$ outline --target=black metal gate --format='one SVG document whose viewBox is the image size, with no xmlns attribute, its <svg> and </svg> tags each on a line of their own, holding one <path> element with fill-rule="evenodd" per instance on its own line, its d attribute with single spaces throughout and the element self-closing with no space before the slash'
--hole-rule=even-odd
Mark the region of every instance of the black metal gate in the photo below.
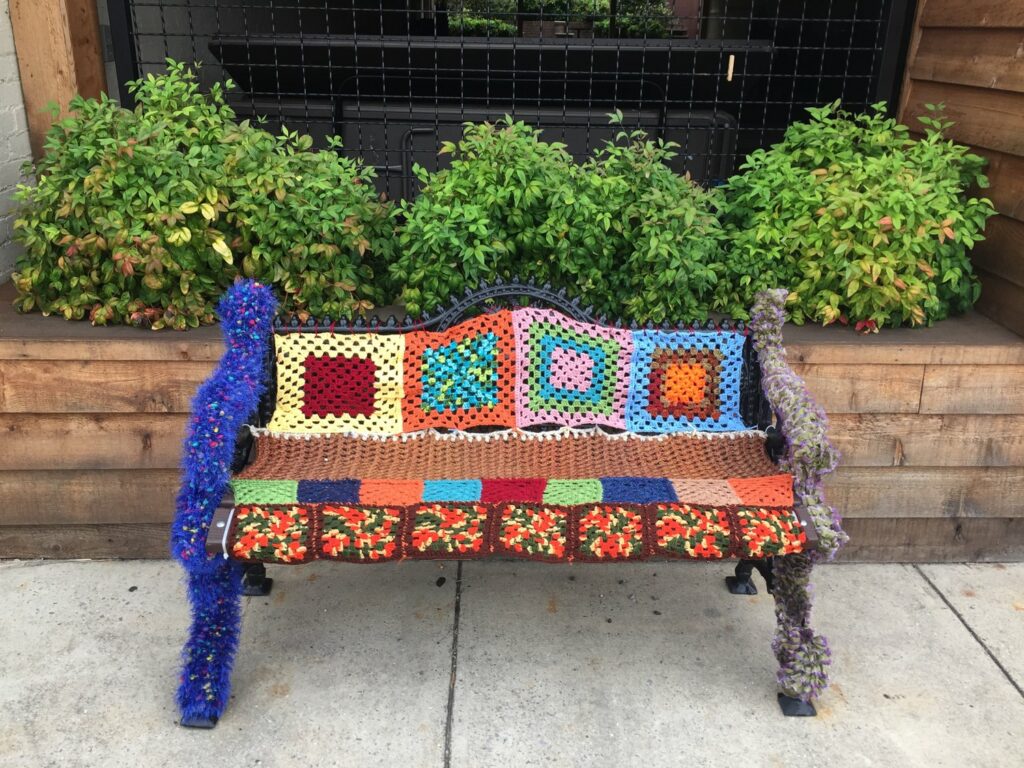
<svg viewBox="0 0 1024 768">
<path fill-rule="evenodd" d="M 200 75 L 207 84 L 230 76 L 239 86 L 231 101 L 240 117 L 260 116 L 312 135 L 319 143 L 330 133 L 341 135 L 345 150 L 378 167 L 383 188 L 394 198 L 413 194 L 412 163 L 436 168 L 438 144 L 461 134 L 461 123 L 511 115 L 544 128 L 546 138 L 563 141 L 580 158 L 613 133 L 606 114 L 620 108 L 628 124 L 681 145 L 676 168 L 712 185 L 730 174 L 743 154 L 777 140 L 790 122 L 803 118 L 805 108 L 839 99 L 854 112 L 878 100 L 895 101 L 914 0 L 108 0 L 119 83 L 162 68 L 167 57 L 204 63 Z"/>
</svg>

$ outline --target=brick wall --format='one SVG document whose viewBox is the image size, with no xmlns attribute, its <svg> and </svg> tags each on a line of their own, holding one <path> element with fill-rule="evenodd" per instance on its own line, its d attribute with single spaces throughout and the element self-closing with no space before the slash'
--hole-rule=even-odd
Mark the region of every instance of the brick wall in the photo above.
<svg viewBox="0 0 1024 768">
<path fill-rule="evenodd" d="M 21 165 L 31 157 L 28 131 L 7 0 L 0 0 L 0 282 L 6 281 L 12 271 L 20 247 L 12 241 L 13 203 L 11 196 L 15 186 L 21 179 Z"/>
</svg>

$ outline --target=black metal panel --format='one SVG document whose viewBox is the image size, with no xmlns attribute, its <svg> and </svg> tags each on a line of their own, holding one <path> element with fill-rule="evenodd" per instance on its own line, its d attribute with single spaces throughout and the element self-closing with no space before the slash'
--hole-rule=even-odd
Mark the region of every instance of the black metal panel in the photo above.
<svg viewBox="0 0 1024 768">
<path fill-rule="evenodd" d="M 432 165 L 438 142 L 455 137 L 463 120 L 494 119 L 506 113 L 544 127 L 546 139 L 565 141 L 576 156 L 585 156 L 610 135 L 606 113 L 621 108 L 627 125 L 681 144 L 678 168 L 711 185 L 733 173 L 740 157 L 779 139 L 788 124 L 805 116 L 804 108 L 841 99 L 849 109 L 860 110 L 880 96 L 896 99 L 911 0 L 109 0 L 119 80 L 162 69 L 166 57 L 202 62 L 204 84 L 231 77 L 241 86 L 231 100 L 241 117 L 264 116 L 271 127 L 282 124 L 313 135 L 322 147 L 327 134 L 343 135 L 346 152 L 362 157 L 381 171 L 381 189 L 393 197 L 415 194 L 411 164 Z"/>
</svg>

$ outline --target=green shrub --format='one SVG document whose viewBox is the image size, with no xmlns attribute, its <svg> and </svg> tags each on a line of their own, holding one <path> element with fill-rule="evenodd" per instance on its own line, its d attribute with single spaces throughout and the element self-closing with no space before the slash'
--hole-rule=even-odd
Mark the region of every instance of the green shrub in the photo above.
<svg viewBox="0 0 1024 768">
<path fill-rule="evenodd" d="M 942 136 L 949 123 L 935 117 L 922 118 L 926 137 L 914 141 L 906 128 L 884 115 L 884 104 L 877 104 L 868 114 L 852 115 L 839 109 L 837 103 L 810 110 L 811 120 L 791 125 L 780 144 L 753 153 L 726 186 L 725 222 L 730 246 L 728 276 L 719 282 L 718 305 L 727 308 L 749 306 L 756 289 L 781 286 L 792 289 L 789 301 L 793 321 L 852 322 L 870 330 L 886 325 L 928 324 L 969 308 L 980 294 L 967 252 L 981 238 L 986 219 L 994 213 L 990 200 L 968 196 L 967 190 L 974 184 L 985 188 L 984 160 Z"/>
<path fill-rule="evenodd" d="M 465 14 L 451 17 L 449 21 L 449 32 L 453 35 L 502 37 L 515 37 L 517 33 L 516 27 L 513 23 L 500 19 L 482 18 Z"/>
<path fill-rule="evenodd" d="M 276 137 L 245 122 L 237 125 L 219 84 L 202 96 L 191 70 L 169 60 L 167 73 L 130 83 L 137 102 L 135 110 L 124 110 L 104 96 L 99 100 L 74 99 L 71 116 L 54 124 L 47 136 L 35 186 L 21 186 L 15 197 L 23 204 L 14 228 L 26 250 L 14 276 L 21 311 L 39 310 L 75 320 L 88 316 L 94 324 L 125 323 L 182 329 L 213 321 L 213 303 L 239 273 L 276 284 L 285 312 L 348 316 L 384 299 L 392 229 L 391 208 L 377 199 L 370 172 L 333 151 L 310 152 L 311 139 L 288 132 Z"/>
<path fill-rule="evenodd" d="M 725 269 L 720 260 L 721 231 L 714 210 L 718 197 L 672 171 L 665 163 L 673 156 L 672 144 L 650 142 L 642 132 L 622 133 L 582 166 L 576 165 L 561 143 L 541 141 L 540 131 L 508 119 L 499 124 L 467 125 L 462 141 L 443 145 L 442 153 L 453 155 L 451 167 L 432 174 L 415 169 L 424 187 L 415 201 L 402 203 L 406 221 L 401 231 L 399 253 L 391 272 L 394 282 L 405 286 L 401 297 L 411 312 L 431 311 L 469 286 L 498 277 L 551 283 L 609 316 L 640 321 L 691 320 L 706 318 L 718 277 Z"/>
<path fill-rule="evenodd" d="M 470 285 L 497 277 L 557 281 L 561 266 L 571 257 L 570 234 L 578 169 L 562 144 L 542 142 L 538 130 L 508 118 L 500 124 L 467 124 L 461 142 L 444 142 L 440 153 L 452 155 L 451 167 L 431 174 L 418 165 L 414 170 L 423 187 L 415 200 L 401 203 L 406 222 L 400 231 L 398 252 L 390 273 L 395 283 L 404 287 L 400 297 L 411 312 L 430 312 Z"/>
<path fill-rule="evenodd" d="M 686 176 L 677 175 L 667 164 L 675 155 L 673 143 L 651 142 L 643 131 L 621 132 L 580 169 L 578 196 L 589 204 L 577 207 L 573 222 L 573 251 L 564 269 L 571 292 L 581 294 L 600 312 L 641 322 L 690 321 L 706 319 L 720 275 L 725 272 L 721 250 L 723 235 L 716 211 L 721 199 L 716 191 L 706 191 Z"/>
</svg>

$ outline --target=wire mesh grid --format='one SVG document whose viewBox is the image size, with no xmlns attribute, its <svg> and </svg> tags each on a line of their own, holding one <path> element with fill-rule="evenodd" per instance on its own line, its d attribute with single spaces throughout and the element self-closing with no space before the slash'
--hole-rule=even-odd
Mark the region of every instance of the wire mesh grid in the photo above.
<svg viewBox="0 0 1024 768">
<path fill-rule="evenodd" d="M 230 98 L 239 118 L 265 118 L 270 131 L 281 125 L 312 135 L 321 147 L 331 133 L 341 136 L 344 150 L 378 169 L 380 189 L 395 199 L 415 194 L 413 164 L 437 169 L 439 143 L 459 137 L 464 121 L 496 120 L 508 114 L 544 129 L 545 139 L 563 141 L 574 156 L 584 158 L 620 129 L 609 124 L 608 113 L 621 109 L 625 125 L 678 144 L 675 168 L 711 185 L 730 175 L 746 153 L 777 141 L 790 123 L 803 118 L 807 107 L 838 100 L 855 112 L 881 98 L 894 100 L 912 0 L 298 0 L 109 0 L 119 82 L 163 68 L 166 57 L 200 64 L 203 84 L 230 78 L 239 86 Z"/>
</svg>

